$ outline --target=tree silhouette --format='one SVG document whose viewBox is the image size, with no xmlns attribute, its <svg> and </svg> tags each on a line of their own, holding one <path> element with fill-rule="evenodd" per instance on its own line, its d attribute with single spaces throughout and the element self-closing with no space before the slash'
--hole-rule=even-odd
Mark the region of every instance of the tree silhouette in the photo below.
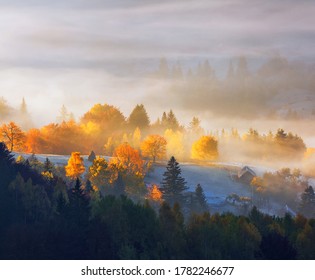
<svg viewBox="0 0 315 280">
<path fill-rule="evenodd" d="M 131 130 L 133 130 L 137 128 L 137 127 L 141 129 L 141 130 L 145 129 L 149 127 L 150 121 L 147 113 L 145 108 L 143 104 L 139 104 L 141 105 L 136 105 L 136 106 L 131 113 L 128 119 L 128 123 Z"/>
<path fill-rule="evenodd" d="M 174 157 L 171 157 L 171 158 L 168 162 L 166 169 L 166 170 L 163 175 L 163 178 L 161 186 L 161 190 L 163 194 L 164 199 L 170 203 L 172 205 L 176 202 L 180 203 L 184 203 L 184 201 L 183 192 L 188 189 L 185 179 L 181 176 L 181 169 L 179 165 L 179 164 Z"/>
</svg>

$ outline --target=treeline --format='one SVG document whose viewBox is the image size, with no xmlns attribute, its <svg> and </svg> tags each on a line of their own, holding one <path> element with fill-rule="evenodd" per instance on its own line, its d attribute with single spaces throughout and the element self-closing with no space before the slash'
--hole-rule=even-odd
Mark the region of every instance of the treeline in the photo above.
<svg viewBox="0 0 315 280">
<path fill-rule="evenodd" d="M 246 133 L 241 136 L 237 129 L 232 129 L 230 133 L 224 130 L 207 133 L 201 126 L 201 122 L 197 117 L 193 117 L 187 128 L 181 125 L 173 111 L 163 112 L 162 116 L 156 122 L 151 123 L 144 105 L 136 105 L 127 119 L 118 108 L 107 104 L 95 104 L 77 123 L 63 105 L 59 119 L 60 123 L 52 123 L 38 129 L 32 128 L 26 131 L 13 122 L 0 126 L 0 140 L 5 142 L 11 151 L 21 151 L 29 153 L 64 154 L 69 154 L 73 151 L 79 151 L 83 154 L 87 154 L 92 150 L 99 154 L 111 156 L 116 147 L 123 143 L 127 143 L 140 152 L 142 156 L 147 157 L 146 149 L 142 149 L 144 142 L 158 134 L 161 138 L 160 145 L 165 142 L 165 153 L 159 158 L 164 159 L 174 156 L 181 160 L 193 160 L 212 161 L 217 159 L 230 161 L 235 160 L 240 161 L 247 159 L 257 161 L 276 161 L 299 160 L 303 159 L 306 147 L 302 138 L 289 132 L 279 129 L 276 133 L 262 134 L 252 128 Z"/>
<path fill-rule="evenodd" d="M 249 65 L 248 60 L 245 56 L 234 59 L 231 59 L 227 69 L 226 74 L 217 74 L 213 66 L 208 60 L 200 61 L 195 67 L 183 65 L 179 62 L 168 61 L 164 58 L 161 59 L 157 69 L 151 76 L 163 82 L 164 84 L 163 91 L 167 93 L 168 102 L 175 110 L 180 99 L 180 106 L 184 106 L 193 110 L 210 112 L 217 117 L 235 117 L 248 119 L 262 117 L 265 119 L 276 119 L 297 120 L 311 118 L 315 118 L 315 110 L 310 109 L 302 110 L 296 106 L 287 104 L 287 100 L 292 98 L 294 92 L 296 97 L 292 100 L 305 101 L 313 100 L 313 93 L 315 88 L 314 79 L 315 75 L 314 70 L 309 66 L 292 62 L 284 57 L 278 56 L 273 57 L 261 64 L 258 68 L 254 70 Z M 306 92 L 308 99 L 303 96 Z M 283 104 L 287 107 L 283 111 Z M 156 99 L 157 104 L 160 99 Z"/>
<path fill-rule="evenodd" d="M 290 132 L 286 132 L 282 129 L 278 129 L 276 133 L 270 132 L 266 134 L 261 134 L 256 129 L 251 128 L 241 136 L 237 129 L 233 129 L 229 132 L 224 130 L 215 134 L 219 142 L 220 152 L 220 156 L 222 160 L 234 160 L 239 161 L 241 160 L 255 162 L 263 162 L 267 163 L 271 161 L 277 165 L 278 162 L 291 161 L 299 162 L 303 160 L 307 149 L 303 139 L 299 136 Z"/>
<path fill-rule="evenodd" d="M 298 215 L 295 219 L 288 215 L 283 218 L 266 216 L 253 208 L 248 217 L 238 216 L 229 213 L 211 215 L 207 211 L 202 214 L 193 213 L 185 219 L 179 204 L 163 202 L 157 211 L 150 205 L 150 200 L 140 203 L 135 203 L 125 196 L 115 195 L 102 195 L 88 185 L 82 186 L 79 179 L 73 180 L 67 184 L 57 176 L 51 178 L 41 175 L 27 164 L 16 163 L 9 151 L 1 143 L 0 148 L 0 258 L 5 259 L 315 259 L 315 220 Z M 170 172 L 176 172 L 178 166 L 175 161 L 170 161 L 164 178 L 163 187 L 170 186 L 171 179 Z M 185 188 L 179 172 L 176 183 L 179 187 L 178 194 Z M 46 161 L 45 168 L 53 168 Z"/>
</svg>

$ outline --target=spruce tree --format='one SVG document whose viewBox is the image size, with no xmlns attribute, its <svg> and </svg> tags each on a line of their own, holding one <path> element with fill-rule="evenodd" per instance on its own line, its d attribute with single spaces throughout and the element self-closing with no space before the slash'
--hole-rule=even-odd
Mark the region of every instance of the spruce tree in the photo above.
<svg viewBox="0 0 315 280">
<path fill-rule="evenodd" d="M 54 167 L 51 161 L 46 157 L 44 164 L 44 172 L 51 172 L 53 171 L 53 167 Z"/>
<path fill-rule="evenodd" d="M 150 123 L 150 121 L 146 110 L 143 104 L 139 104 L 141 105 L 136 105 L 136 106 L 131 113 L 128 120 L 129 126 L 131 130 L 133 130 L 138 127 L 140 129 L 145 129 L 149 127 Z"/>
<path fill-rule="evenodd" d="M 187 184 L 185 180 L 181 175 L 181 169 L 178 162 L 177 163 L 176 159 L 172 156 L 167 165 L 166 170 L 163 175 L 163 178 L 161 186 L 161 190 L 166 201 L 167 201 L 172 205 L 176 202 L 180 203 L 184 203 L 184 201 L 183 192 L 189 188 L 185 185 Z"/>
<path fill-rule="evenodd" d="M 312 186 L 308 186 L 302 194 L 301 197 L 301 202 L 299 206 L 299 212 L 308 218 L 314 218 L 315 216 L 315 195 L 314 190 Z"/>
<path fill-rule="evenodd" d="M 91 151 L 89 156 L 88 157 L 88 161 L 93 163 L 93 162 L 96 158 L 95 152 L 93 151 Z"/>
<path fill-rule="evenodd" d="M 204 191 L 200 184 L 198 184 L 195 190 L 195 191 L 192 203 L 192 211 L 198 213 L 202 213 L 206 211 L 208 211 L 208 205 L 206 199 L 206 195 L 205 197 Z"/>
</svg>

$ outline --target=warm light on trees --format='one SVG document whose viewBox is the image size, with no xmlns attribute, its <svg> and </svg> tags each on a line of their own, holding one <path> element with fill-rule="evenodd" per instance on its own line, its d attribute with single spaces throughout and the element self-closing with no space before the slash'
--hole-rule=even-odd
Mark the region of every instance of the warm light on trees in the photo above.
<svg viewBox="0 0 315 280">
<path fill-rule="evenodd" d="M 25 145 L 26 149 L 26 152 L 31 153 L 38 153 L 43 152 L 45 145 L 45 141 L 44 141 L 40 130 L 35 128 L 33 128 L 28 131 L 26 135 L 26 141 Z"/>
<path fill-rule="evenodd" d="M 155 162 L 157 158 L 158 159 L 164 158 L 166 155 L 166 148 L 167 142 L 164 137 L 157 135 L 150 135 L 142 142 L 141 147 L 141 149 L 143 156 L 152 158 L 154 163 Z"/>
<path fill-rule="evenodd" d="M 179 131 L 173 131 L 172 129 L 169 129 L 165 130 L 164 136 L 167 142 L 167 154 L 169 157 L 174 156 L 177 158 L 182 159 L 184 155 L 183 133 Z"/>
<path fill-rule="evenodd" d="M 95 186 L 100 189 L 103 187 L 104 188 L 108 186 L 111 182 L 111 173 L 109 169 L 108 168 L 108 163 L 105 158 L 99 157 L 99 156 L 94 159 L 94 160 L 92 164 L 89 168 L 88 177 L 93 186 Z"/>
<path fill-rule="evenodd" d="M 141 140 L 141 129 L 140 131 L 139 127 L 136 127 L 135 131 L 134 131 L 132 140 L 133 146 L 134 148 L 138 149 L 140 148 Z"/>
<path fill-rule="evenodd" d="M 145 108 L 143 104 L 139 104 L 141 105 L 136 105 L 136 106 L 131 113 L 128 120 L 128 124 L 132 130 L 138 127 L 141 129 L 144 129 L 149 127 L 150 121 L 147 113 Z"/>
<path fill-rule="evenodd" d="M 218 155 L 218 143 L 216 139 L 214 137 L 210 136 L 202 136 L 200 139 L 193 143 L 192 148 L 191 155 L 192 159 L 203 160 L 213 160 L 217 159 Z"/>
<path fill-rule="evenodd" d="M 161 201 L 162 199 L 162 195 L 163 197 L 162 193 L 159 188 L 156 184 L 153 184 L 151 188 L 149 190 L 148 198 L 154 201 Z"/>
<path fill-rule="evenodd" d="M 81 175 L 85 172 L 84 161 L 82 157 L 81 156 L 80 152 L 72 152 L 71 157 L 69 158 L 67 166 L 65 166 L 66 176 L 71 178 L 72 179 L 78 178 Z"/>
<path fill-rule="evenodd" d="M 126 170 L 135 174 L 142 175 L 143 173 L 143 163 L 144 163 L 138 151 L 133 148 L 127 143 L 124 143 L 120 145 L 114 150 L 113 157 L 110 162 L 115 165 L 122 169 Z"/>
<path fill-rule="evenodd" d="M 0 128 L 0 133 L 1 139 L 6 145 L 10 151 L 20 151 L 23 149 L 25 141 L 25 135 L 19 126 L 18 126 L 13 122 L 8 123 L 10 124 L 3 124 Z"/>
</svg>

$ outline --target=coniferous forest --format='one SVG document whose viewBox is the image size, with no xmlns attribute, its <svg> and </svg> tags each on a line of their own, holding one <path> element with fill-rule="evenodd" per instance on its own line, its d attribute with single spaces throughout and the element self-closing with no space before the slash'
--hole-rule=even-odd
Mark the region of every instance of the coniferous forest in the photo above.
<svg viewBox="0 0 315 280">
<path fill-rule="evenodd" d="M 0 145 L 0 168 L 1 172 L 0 191 L 0 259 L 314 259 L 315 220 L 298 215 L 293 219 L 288 213 L 283 217 L 273 217 L 261 213 L 254 207 L 247 216 L 237 216 L 230 213 L 212 214 L 201 207 L 202 203 L 187 215 L 183 212 L 182 203 L 167 200 L 157 205 L 156 200 L 148 199 L 136 203 L 124 194 L 122 179 L 117 178 L 115 183 L 117 188 L 113 194 L 103 195 L 93 189 L 90 183 L 83 185 L 79 178 L 74 179 L 67 183 L 56 175 L 51 180 L 40 174 L 27 162 L 17 163 L 5 145 Z M 178 202 L 185 184 L 180 174 L 180 168 L 173 157 L 166 168 L 162 190 Z M 174 182 L 179 187 L 173 196 L 168 191 Z M 202 202 L 202 191 L 199 186 L 197 201 Z M 53 164 L 46 160 L 45 169 L 53 168 Z"/>
</svg>

